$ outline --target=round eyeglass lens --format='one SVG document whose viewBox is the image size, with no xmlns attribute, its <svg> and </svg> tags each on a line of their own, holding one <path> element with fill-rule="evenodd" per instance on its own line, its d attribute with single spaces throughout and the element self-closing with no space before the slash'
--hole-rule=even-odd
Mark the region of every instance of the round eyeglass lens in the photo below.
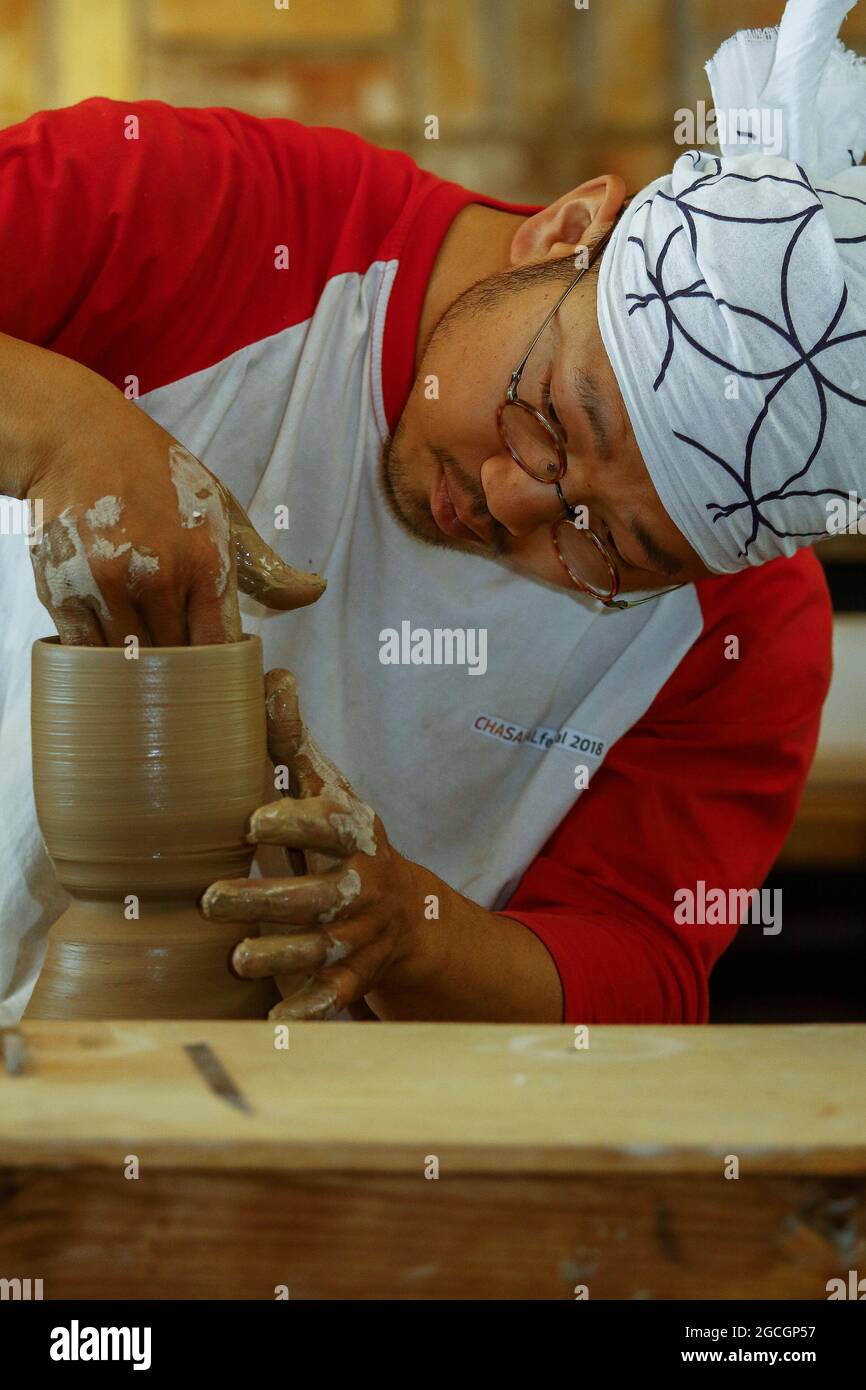
<svg viewBox="0 0 866 1390">
<path fill-rule="evenodd" d="M 562 476 L 563 466 L 554 436 L 529 407 L 516 402 L 508 402 L 502 407 L 499 418 L 500 430 L 512 454 L 517 456 L 527 472 L 540 481 L 549 483 L 556 481 Z"/>
<path fill-rule="evenodd" d="M 562 517 L 554 526 L 554 539 L 559 556 L 572 578 L 600 598 L 607 599 L 613 597 L 615 590 L 615 581 L 610 566 L 586 529 L 577 526 L 569 519 Z"/>
</svg>

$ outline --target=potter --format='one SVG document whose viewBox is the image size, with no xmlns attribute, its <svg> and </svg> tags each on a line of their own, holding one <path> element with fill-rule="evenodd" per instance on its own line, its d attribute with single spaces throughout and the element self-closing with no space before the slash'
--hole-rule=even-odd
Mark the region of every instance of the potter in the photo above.
<svg viewBox="0 0 866 1390">
<path fill-rule="evenodd" d="M 861 366 L 866 330 L 865 69 L 835 44 L 841 5 L 798 0 L 779 29 L 738 34 L 709 63 L 716 111 L 755 107 L 742 88 L 767 89 L 787 111 L 781 151 L 738 143 L 713 155 L 689 149 L 642 190 L 590 159 L 533 207 L 461 187 L 351 133 L 233 111 L 94 99 L 0 132 L 11 271 L 0 349 L 0 492 L 45 504 L 42 544 L 0 545 L 0 590 L 5 596 L 0 765 L 16 838 L 0 850 L 0 1005 L 17 1018 L 33 984 L 45 935 L 64 904 L 57 878 L 84 902 L 75 931 L 113 932 L 148 960 L 165 883 L 141 882 L 141 921 L 105 924 L 113 895 L 135 890 L 140 862 L 103 892 L 115 843 L 172 876 L 199 835 L 207 854 L 182 886 L 187 972 L 164 972 L 160 1008 L 229 1009 L 228 994 L 279 983 L 278 1018 L 322 1018 L 347 1009 L 385 1019 L 697 1023 L 710 1017 L 710 973 L 741 925 L 677 921 L 675 890 L 702 881 L 739 896 L 759 889 L 788 837 L 813 756 L 830 675 L 831 604 L 812 542 L 827 535 L 826 497 L 863 493 Z M 64 651 L 108 662 L 134 637 L 140 677 L 162 653 L 243 649 L 243 631 L 262 639 L 261 737 L 293 779 L 290 797 L 244 783 L 224 836 L 210 837 L 228 766 L 222 671 L 212 670 L 194 717 L 178 680 L 175 715 L 190 718 L 186 737 L 105 816 L 63 810 L 44 758 L 48 728 L 34 723 L 38 808 L 55 875 L 32 811 L 25 666 L 31 646 L 54 626 Z M 70 688 L 77 725 L 65 734 L 67 809 L 88 792 L 88 708 Z M 60 925 L 33 1006 L 74 974 Z M 465 634 L 467 663 L 427 660 L 425 634 Z M 198 973 L 191 952 L 212 931 L 224 950 L 223 974 Z M 103 693 L 152 727 L 133 685 Z M 100 720 L 100 755 L 111 765 L 113 723 Z M 133 401 L 123 391 L 131 371 L 143 388 Z M 34 273 L 63 263 L 69 276 Z"/>
</svg>

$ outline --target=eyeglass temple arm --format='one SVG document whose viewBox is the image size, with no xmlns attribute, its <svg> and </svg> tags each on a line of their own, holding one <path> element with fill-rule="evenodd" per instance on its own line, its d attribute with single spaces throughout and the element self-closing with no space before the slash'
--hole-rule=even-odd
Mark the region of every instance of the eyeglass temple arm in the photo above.
<svg viewBox="0 0 866 1390">
<path fill-rule="evenodd" d="M 575 277 L 566 288 L 543 322 L 530 343 L 522 359 L 511 375 L 511 383 L 508 394 L 510 399 L 516 390 L 528 359 L 534 347 L 565 300 L 589 269 L 600 254 L 612 233 L 612 226 L 594 247 L 586 266 L 582 267 Z"/>
<path fill-rule="evenodd" d="M 610 600 L 601 600 L 604 606 L 614 609 L 623 610 L 630 608 L 635 607 L 663 596 L 668 593 L 674 592 L 686 586 L 683 582 L 655 592 L 641 599 L 632 601 L 612 599 Z"/>
<path fill-rule="evenodd" d="M 516 389 L 528 359 L 533 349 L 563 303 L 585 272 L 583 269 L 578 276 L 568 285 L 547 316 L 531 341 L 523 357 L 511 376 L 511 389 Z"/>
</svg>

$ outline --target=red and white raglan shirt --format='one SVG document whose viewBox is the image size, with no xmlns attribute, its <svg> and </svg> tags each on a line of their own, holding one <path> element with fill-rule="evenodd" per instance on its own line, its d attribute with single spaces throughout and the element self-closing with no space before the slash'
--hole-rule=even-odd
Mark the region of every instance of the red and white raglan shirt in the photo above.
<svg viewBox="0 0 866 1390">
<path fill-rule="evenodd" d="M 236 113 L 94 100 L 0 131 L 1 331 L 77 359 L 125 390 L 135 380 L 140 405 L 225 481 L 284 559 L 327 576 L 328 590 L 315 606 L 282 616 L 242 599 L 245 628 L 262 636 L 267 664 L 295 671 L 307 720 L 319 743 L 381 817 L 396 848 L 483 906 L 518 919 L 546 944 L 561 978 L 568 1022 L 697 1022 L 707 1020 L 709 973 L 737 926 L 677 922 L 677 890 L 754 888 L 768 872 L 791 823 L 813 751 L 829 677 L 831 615 L 820 566 L 810 553 L 683 589 L 628 612 L 610 612 L 572 592 L 553 591 L 488 560 L 419 544 L 393 520 L 379 488 L 379 457 L 411 391 L 417 323 L 435 255 L 455 215 L 470 202 L 527 213 L 431 176 L 402 153 L 379 149 L 348 133 Z M 29 645 L 54 627 L 37 601 L 24 537 L 0 539 L 3 848 L 0 852 L 0 995 L 7 1020 L 21 1015 L 40 963 L 47 927 L 67 903 L 45 852 L 33 810 L 29 726 Z M 487 666 L 382 664 L 380 633 L 475 628 L 487 633 Z M 275 530 L 275 508 L 286 506 L 290 527 Z"/>
</svg>

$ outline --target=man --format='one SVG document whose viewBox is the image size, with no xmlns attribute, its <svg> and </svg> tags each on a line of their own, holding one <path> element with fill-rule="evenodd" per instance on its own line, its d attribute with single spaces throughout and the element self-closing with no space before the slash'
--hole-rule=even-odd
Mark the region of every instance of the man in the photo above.
<svg viewBox="0 0 866 1390">
<path fill-rule="evenodd" d="M 32 548 L 39 607 L 25 544 L 2 541 L 4 621 L 2 984 L 8 1016 L 18 1017 L 33 985 L 47 926 L 65 905 L 36 830 L 30 786 L 27 690 L 29 642 L 56 626 L 65 642 L 178 644 L 236 639 L 238 583 L 244 628 L 264 638 L 271 754 L 294 774 L 302 799 L 278 798 L 251 821 L 254 839 L 308 852 L 308 875 L 210 888 L 202 910 L 238 922 L 238 973 L 296 976 L 274 1017 L 329 1018 L 347 1008 L 385 1018 L 688 1023 L 708 1018 L 708 973 L 737 930 L 737 920 L 683 921 L 682 890 L 758 888 L 789 829 L 814 749 L 829 673 L 830 609 L 818 562 L 795 546 L 821 533 L 813 504 L 807 525 L 780 523 L 776 495 L 798 492 L 781 473 L 757 495 L 752 473 L 723 459 L 721 447 L 752 433 L 679 349 L 699 341 L 679 311 L 726 313 L 720 288 L 708 287 L 683 170 L 627 204 L 621 179 L 602 174 L 540 209 L 509 206 L 444 182 L 350 134 L 241 115 L 98 100 L 37 117 L 0 135 L 5 237 L 0 354 L 0 488 L 11 496 L 44 499 L 44 540 Z M 744 412 L 765 371 L 716 351 L 718 336 L 738 347 L 732 311 L 703 359 L 742 387 Z M 788 443 L 807 427 L 795 410 L 765 465 L 774 479 Z M 722 173 L 690 152 L 699 190 Z"/>
</svg>

